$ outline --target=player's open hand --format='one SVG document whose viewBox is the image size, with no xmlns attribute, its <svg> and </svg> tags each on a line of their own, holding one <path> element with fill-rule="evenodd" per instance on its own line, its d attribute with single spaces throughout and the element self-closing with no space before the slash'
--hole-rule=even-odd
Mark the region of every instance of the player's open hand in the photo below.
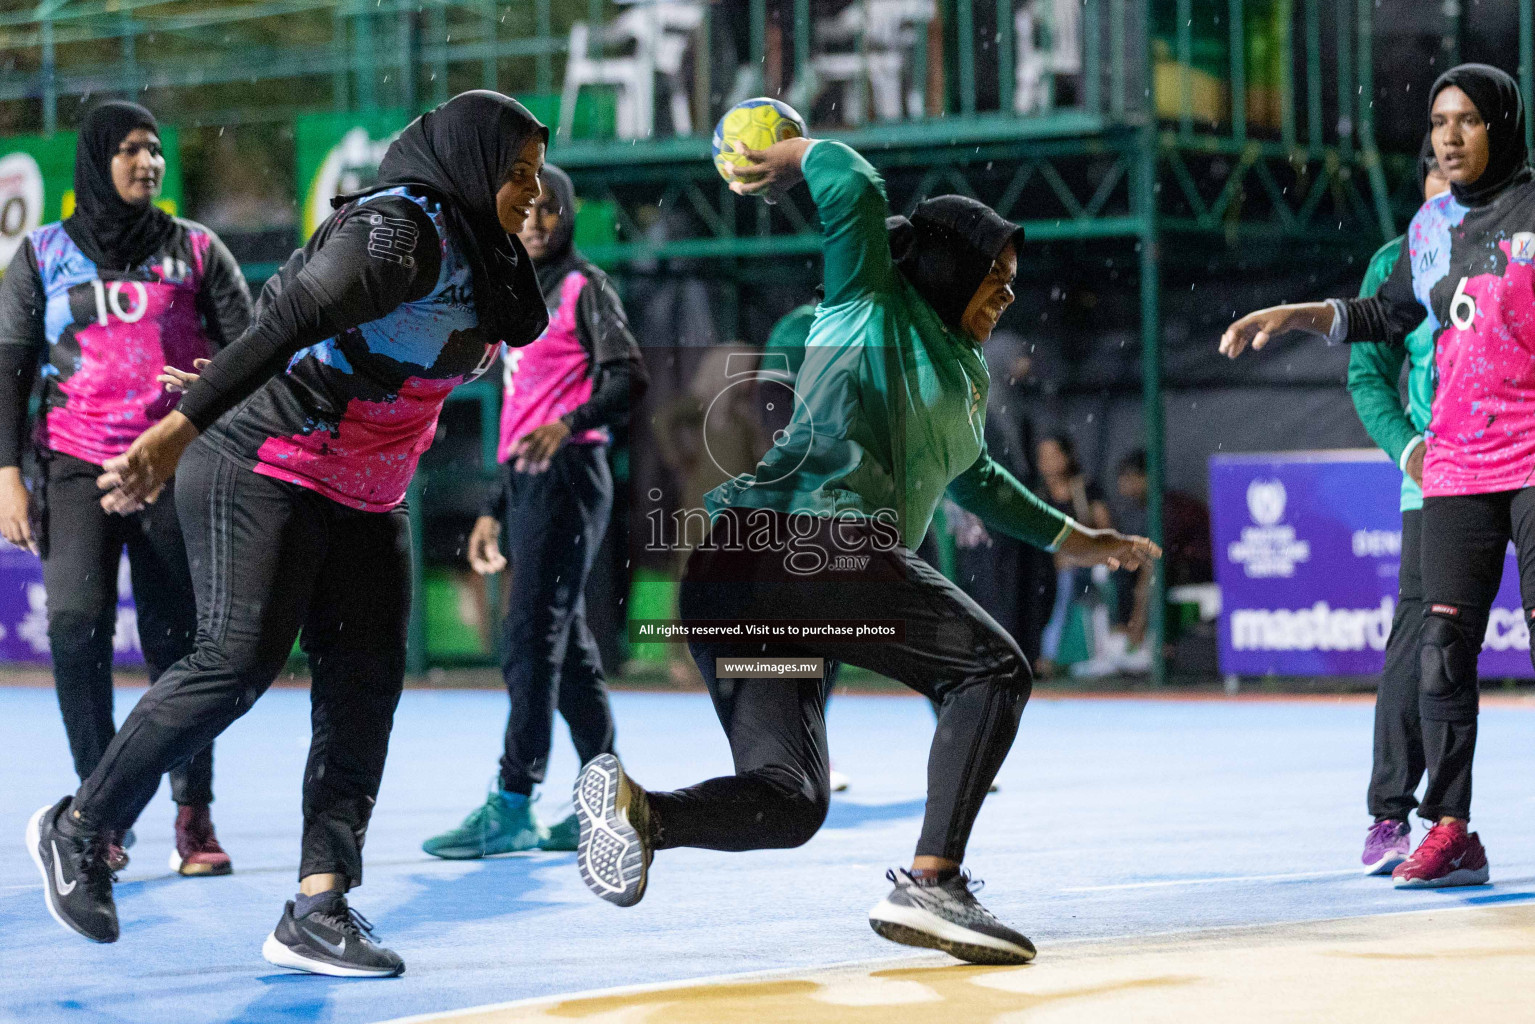
<svg viewBox="0 0 1535 1024">
<path fill-rule="evenodd" d="M 1125 535 L 1111 529 L 1091 529 L 1079 527 L 1066 537 L 1058 551 L 1068 563 L 1079 566 L 1106 565 L 1111 569 L 1135 570 L 1162 557 L 1162 549 L 1146 537 Z"/>
<path fill-rule="evenodd" d="M 106 461 L 97 482 L 99 488 L 107 493 L 101 498 L 101 505 L 106 512 L 125 515 L 140 510 L 158 498 L 165 484 L 172 476 L 186 447 L 198 436 L 198 429 L 178 411 L 173 410 L 166 417 L 139 436 L 125 453 Z"/>
<path fill-rule="evenodd" d="M 1234 322 L 1222 335 L 1219 345 L 1220 353 L 1234 359 L 1250 346 L 1255 351 L 1263 349 L 1273 337 L 1291 330 L 1298 330 L 1326 337 L 1332 325 L 1334 314 L 1331 306 L 1324 302 L 1273 306 L 1250 313 Z"/>
<path fill-rule="evenodd" d="M 792 138 L 780 141 L 762 150 L 753 150 L 738 141 L 735 145 L 735 151 L 747 160 L 747 167 L 725 164 L 730 189 L 739 195 L 760 195 L 771 203 L 803 179 L 801 165 L 805 152 L 810 147 L 812 139 Z"/>
<path fill-rule="evenodd" d="M 39 548 L 31 531 L 29 512 L 30 495 L 21 476 L 19 466 L 0 467 L 0 534 L 12 544 L 29 550 L 34 554 L 39 554 Z"/>
<path fill-rule="evenodd" d="M 155 379 L 168 391 L 174 393 L 183 393 L 194 383 L 198 380 L 200 372 L 212 361 L 206 358 L 194 359 L 193 365 L 195 372 L 191 372 L 167 365 L 162 368 L 162 373 Z"/>
</svg>

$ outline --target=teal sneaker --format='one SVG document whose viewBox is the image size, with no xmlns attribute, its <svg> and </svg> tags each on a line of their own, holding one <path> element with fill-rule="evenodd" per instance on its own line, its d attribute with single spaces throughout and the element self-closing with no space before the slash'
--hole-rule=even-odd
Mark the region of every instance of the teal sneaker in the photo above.
<svg viewBox="0 0 1535 1024">
<path fill-rule="evenodd" d="M 502 854 L 539 849 L 550 832 L 536 820 L 531 797 L 500 790 L 498 786 L 492 790 L 483 804 L 470 813 L 458 827 L 428 839 L 421 845 L 425 853 L 445 859 L 475 859 Z"/>
<path fill-rule="evenodd" d="M 562 820 L 549 827 L 547 836 L 540 844 L 540 849 L 547 851 L 569 852 L 577 850 L 579 837 L 579 819 L 574 811 Z"/>
</svg>

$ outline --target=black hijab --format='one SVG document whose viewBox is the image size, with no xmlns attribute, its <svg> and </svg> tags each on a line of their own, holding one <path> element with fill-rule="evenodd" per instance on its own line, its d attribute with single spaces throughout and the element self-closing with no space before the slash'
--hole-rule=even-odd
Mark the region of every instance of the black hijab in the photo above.
<svg viewBox="0 0 1535 1024">
<path fill-rule="evenodd" d="M 408 185 L 431 195 L 443 204 L 451 237 L 471 265 L 476 308 L 482 328 L 492 338 L 516 347 L 533 342 L 547 325 L 547 314 L 532 263 L 520 242 L 501 227 L 496 212 L 496 195 L 523 146 L 533 137 L 548 143 L 548 129 L 514 99 L 486 89 L 462 93 L 410 123 L 389 147 L 381 163 L 377 182 L 367 190 L 332 200 L 337 206 L 385 189 Z"/>
<path fill-rule="evenodd" d="M 986 205 L 970 197 L 947 195 L 920 202 L 910 219 L 895 216 L 886 220 L 892 256 L 901 272 L 950 329 L 961 331 L 962 314 L 1008 243 L 1022 244 L 1024 229 L 1002 218 Z"/>
<path fill-rule="evenodd" d="M 74 176 L 76 211 L 62 223 L 65 231 L 83 253 L 101 268 L 129 270 L 155 253 L 174 233 L 176 220 L 150 202 L 143 205 L 130 204 L 122 198 L 112 180 L 111 163 L 124 139 L 135 129 L 146 128 L 158 134 L 158 126 L 152 113 L 140 105 L 124 101 L 108 101 L 97 106 L 88 113 L 78 135 Z"/>
<path fill-rule="evenodd" d="M 1425 134 L 1421 145 L 1416 167 L 1418 188 L 1418 196 L 1421 197 L 1426 187 L 1427 179 L 1431 171 L 1437 169 L 1437 158 L 1432 143 L 1432 130 Z"/>
<path fill-rule="evenodd" d="M 1488 127 L 1489 141 L 1489 162 L 1481 176 L 1468 186 L 1452 182 L 1451 189 L 1457 201 L 1467 206 L 1484 206 L 1511 185 L 1531 179 L 1525 136 L 1525 115 L 1518 85 L 1510 75 L 1487 64 L 1470 63 L 1460 65 L 1445 72 L 1435 81 L 1429 96 L 1430 110 L 1439 93 L 1449 86 L 1458 87 L 1470 98 Z"/>
<path fill-rule="evenodd" d="M 563 170 L 552 164 L 545 164 L 541 177 L 541 182 L 544 190 L 559 212 L 559 220 L 548 241 L 545 254 L 534 263 L 540 267 L 554 267 L 572 255 L 576 213 L 575 193 L 572 181 Z"/>
</svg>

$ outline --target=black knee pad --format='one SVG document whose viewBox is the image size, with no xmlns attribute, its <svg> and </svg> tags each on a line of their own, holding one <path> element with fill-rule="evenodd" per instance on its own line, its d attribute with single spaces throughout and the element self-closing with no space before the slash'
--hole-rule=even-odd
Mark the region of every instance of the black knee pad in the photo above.
<svg viewBox="0 0 1535 1024">
<path fill-rule="evenodd" d="M 1420 643 L 1420 713 L 1425 719 L 1447 722 L 1462 722 L 1475 720 L 1478 709 L 1477 661 L 1481 637 L 1469 635 L 1466 624 L 1447 614 L 1432 611 L 1424 617 Z"/>
</svg>

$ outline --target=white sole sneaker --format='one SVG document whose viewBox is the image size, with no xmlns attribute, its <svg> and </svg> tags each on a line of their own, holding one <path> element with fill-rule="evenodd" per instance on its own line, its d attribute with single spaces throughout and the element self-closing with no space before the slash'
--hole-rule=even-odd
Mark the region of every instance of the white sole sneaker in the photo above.
<svg viewBox="0 0 1535 1024">
<path fill-rule="evenodd" d="M 1407 859 L 1407 855 L 1393 852 L 1372 865 L 1368 864 L 1364 865 L 1363 874 L 1367 876 L 1391 875 L 1394 869 Z"/>
<path fill-rule="evenodd" d="M 1035 950 L 1003 939 L 957 925 L 921 908 L 898 905 L 887 899 L 873 907 L 869 915 L 870 927 L 884 938 L 903 945 L 939 950 L 971 963 L 994 965 L 1024 964 L 1032 961 L 1036 954 Z"/>
<path fill-rule="evenodd" d="M 275 933 L 271 933 L 263 943 L 262 954 L 264 959 L 275 966 L 307 973 L 337 977 L 392 977 L 403 973 L 403 967 L 397 970 L 389 969 L 366 969 L 343 966 L 307 957 L 291 949 L 276 938 Z"/>
<path fill-rule="evenodd" d="M 1478 869 L 1459 869 L 1436 879 L 1411 879 L 1395 880 L 1394 884 L 1397 889 L 1424 889 L 1469 886 L 1486 884 L 1490 877 L 1489 866 L 1484 866 Z"/>
<path fill-rule="evenodd" d="M 608 753 L 595 758 L 584 767 L 575 784 L 574 802 L 579 824 L 577 863 L 583 881 L 594 894 L 621 907 L 633 906 L 642 899 L 646 888 L 649 857 L 639 833 L 619 806 L 625 781 L 623 770 L 617 758 Z"/>
<path fill-rule="evenodd" d="M 25 829 L 24 838 L 29 854 L 42 880 L 45 905 L 51 917 L 61 926 L 72 932 L 83 935 L 85 934 L 69 923 L 57 910 L 53 901 L 53 884 L 49 877 L 48 870 L 39 851 L 41 824 L 42 819 L 54 808 L 52 804 L 40 809 L 31 816 Z"/>
</svg>

